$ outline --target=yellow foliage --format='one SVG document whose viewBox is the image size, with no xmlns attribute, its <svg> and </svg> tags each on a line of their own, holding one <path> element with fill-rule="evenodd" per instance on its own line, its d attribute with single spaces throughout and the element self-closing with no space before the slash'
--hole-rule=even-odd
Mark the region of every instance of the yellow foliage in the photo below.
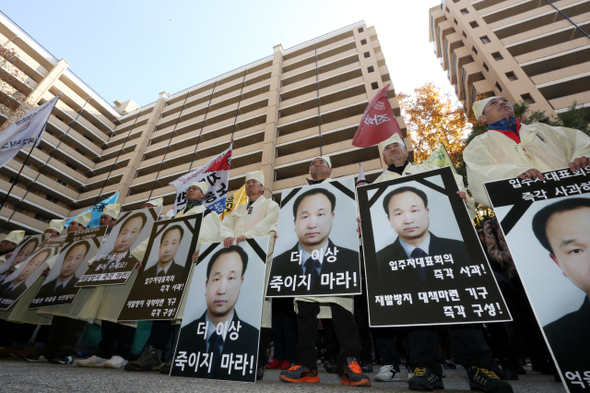
<svg viewBox="0 0 590 393">
<path fill-rule="evenodd" d="M 414 89 L 414 94 L 410 95 L 401 92 L 397 95 L 407 127 L 408 133 L 414 146 L 414 161 L 421 163 L 437 148 L 443 143 L 455 164 L 462 162 L 461 156 L 465 146 L 464 141 L 467 134 L 470 130 L 470 124 L 467 119 L 464 110 L 459 106 L 454 106 L 448 94 L 443 92 L 432 83 L 428 83 L 421 87 Z"/>
</svg>

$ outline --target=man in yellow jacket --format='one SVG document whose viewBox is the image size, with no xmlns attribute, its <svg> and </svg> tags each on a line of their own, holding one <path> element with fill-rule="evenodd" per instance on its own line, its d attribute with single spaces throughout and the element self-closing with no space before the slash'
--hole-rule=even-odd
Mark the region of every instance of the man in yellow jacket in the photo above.
<svg viewBox="0 0 590 393">
<path fill-rule="evenodd" d="M 590 138 L 580 131 L 565 127 L 556 127 L 538 123 L 528 125 L 522 124 L 514 117 L 514 107 L 506 98 L 496 96 L 475 102 L 473 107 L 476 118 L 488 127 L 488 132 L 474 138 L 464 150 L 463 158 L 466 164 L 469 186 L 476 202 L 490 206 L 484 187 L 485 182 L 518 177 L 522 179 L 544 180 L 541 172 L 569 167 L 573 172 L 590 164 Z"/>
</svg>

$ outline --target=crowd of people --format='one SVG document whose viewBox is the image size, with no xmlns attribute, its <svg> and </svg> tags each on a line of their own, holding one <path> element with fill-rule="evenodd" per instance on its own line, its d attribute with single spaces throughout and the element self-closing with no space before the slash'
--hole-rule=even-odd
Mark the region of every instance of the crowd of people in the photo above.
<svg viewBox="0 0 590 393">
<path fill-rule="evenodd" d="M 456 368 L 457 363 L 465 368 L 471 389 L 494 393 L 513 392 L 509 381 L 526 372 L 522 367 L 525 357 L 530 359 L 534 370 L 547 374 L 556 374 L 549 351 L 537 324 L 497 221 L 486 221 L 480 237 L 495 275 L 514 320 L 508 323 L 392 328 L 369 328 L 366 295 L 346 296 L 307 296 L 265 300 L 261 318 L 257 378 L 262 380 L 265 368 L 281 369 L 280 380 L 289 383 L 316 383 L 320 381 L 318 366 L 320 359 L 326 371 L 340 375 L 342 384 L 354 386 L 372 386 L 367 374 L 373 372 L 373 364 L 380 364 L 374 380 L 378 382 L 401 381 L 403 366 L 408 369 L 408 389 L 423 391 L 443 389 L 444 367 Z M 26 309 L 33 295 L 24 296 L 9 310 L 0 313 L 0 357 L 11 357 L 31 362 L 46 361 L 57 364 L 75 364 L 81 367 L 123 368 L 129 372 L 156 371 L 169 374 L 171 352 L 177 339 L 181 314 L 174 321 L 154 321 L 141 354 L 132 354 L 137 323 L 117 323 L 118 313 L 136 277 L 135 273 L 126 284 L 83 288 L 74 302 L 32 310 Z M 488 132 L 475 138 L 464 151 L 469 187 L 476 202 L 491 206 L 482 184 L 487 181 L 513 178 L 542 179 L 542 171 L 569 167 L 573 172 L 590 164 L 590 138 L 579 131 L 541 124 L 523 125 L 515 119 L 513 105 L 503 97 L 492 97 L 474 103 L 475 116 L 488 127 Z M 267 251 L 267 280 L 277 236 L 279 205 L 265 196 L 265 178 L 261 171 L 246 173 L 245 186 L 248 203 L 239 206 L 222 220 L 212 210 L 204 208 L 203 199 L 208 190 L 207 182 L 192 182 L 186 189 L 187 205 L 175 217 L 203 214 L 199 239 L 192 258 L 196 262 L 202 243 L 220 242 L 228 249 L 252 238 L 269 235 Z M 435 169 L 433 165 L 410 162 L 407 148 L 400 136 L 394 135 L 378 146 L 387 169 L 374 182 L 381 182 Z M 147 240 L 131 250 L 146 221 L 132 216 L 126 219 L 117 235 L 117 254 L 108 257 L 115 261 L 122 255 L 131 255 L 141 263 L 146 253 Z M 331 182 L 332 164 L 326 155 L 314 158 L 310 164 L 308 184 Z M 90 356 L 76 359 L 80 349 L 79 345 L 89 323 L 100 321 L 101 340 Z M 402 238 L 406 256 L 429 255 L 436 241 L 427 236 L 420 237 L 418 243 Z M 300 266 L 313 276 L 322 268 L 322 259 L 311 258 L 313 248 L 300 237 L 297 246 L 310 264 Z M 24 238 L 24 231 L 12 231 L 0 244 L 0 255 L 7 259 Z M 104 209 L 99 225 L 114 228 L 121 213 L 119 204 L 111 204 Z M 68 285 L 75 269 L 62 266 L 62 271 L 50 289 L 56 291 Z M 23 246 L 4 276 L 8 277 L 19 263 L 33 254 L 36 245 Z M 90 213 L 76 217 L 67 228 L 67 234 L 87 228 L 90 221 Z M 44 233 L 48 237 L 58 237 L 64 230 L 64 220 L 52 220 Z M 457 175 L 458 195 L 472 212 L 474 206 L 461 177 Z M 314 197 L 327 205 L 321 215 L 333 214 L 334 204 L 328 195 L 316 193 Z M 162 262 L 154 266 L 157 275 L 167 275 L 174 266 L 161 257 Z M 174 242 L 174 229 L 162 236 L 160 247 Z M 162 206 L 162 197 L 144 203 L 144 209 Z M 21 280 L 5 289 L 0 281 L 0 291 L 15 291 Z M 314 246 L 316 250 L 327 246 L 327 237 Z M 315 220 L 308 220 L 307 227 L 320 226 Z M 272 341 L 274 350 L 271 357 L 267 352 Z M 50 267 L 56 256 L 46 261 Z M 406 197 L 419 197 L 405 191 Z M 296 206 L 294 210 L 296 224 L 298 219 Z M 32 291 L 41 286 L 41 279 Z M 359 180 L 357 187 L 367 182 Z"/>
</svg>

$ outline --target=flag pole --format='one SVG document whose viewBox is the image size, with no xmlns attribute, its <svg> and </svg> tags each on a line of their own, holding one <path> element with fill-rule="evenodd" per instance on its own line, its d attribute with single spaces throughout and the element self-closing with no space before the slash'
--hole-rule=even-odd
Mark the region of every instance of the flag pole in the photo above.
<svg viewBox="0 0 590 393">
<path fill-rule="evenodd" d="M 11 186 L 0 205 L 0 210 L 2 209 L 4 205 L 12 191 L 14 187 L 17 183 L 20 176 L 25 166 L 35 147 L 36 146 L 31 146 L 31 147 L 19 171 L 16 176 L 15 180 L 12 182 Z M 45 129 L 45 125 L 39 134 L 37 138 L 42 134 Z"/>
</svg>

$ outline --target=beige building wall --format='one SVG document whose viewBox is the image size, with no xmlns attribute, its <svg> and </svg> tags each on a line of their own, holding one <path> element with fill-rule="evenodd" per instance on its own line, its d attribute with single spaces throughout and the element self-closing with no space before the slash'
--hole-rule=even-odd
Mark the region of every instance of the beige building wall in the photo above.
<svg viewBox="0 0 590 393">
<path fill-rule="evenodd" d="M 590 32 L 590 2 L 577 0 L 553 0 L 554 7 L 542 0 L 445 0 L 438 6 L 430 9 L 430 39 L 434 46 L 434 50 L 455 89 L 458 97 L 463 103 L 470 116 L 472 112 L 472 104 L 477 94 L 502 95 L 513 102 L 526 101 L 532 110 L 542 110 L 551 116 L 565 111 L 575 102 L 583 106 L 590 106 L 590 39 L 586 34 Z"/>
<path fill-rule="evenodd" d="M 7 110 L 0 105 L 0 122 L 9 125 L 16 110 L 43 103 L 58 94 L 63 94 L 50 119 L 41 144 L 35 149 L 0 215 L 0 225 L 3 233 L 16 228 L 26 229 L 28 233 L 40 233 L 50 219 L 70 217 L 118 191 L 124 210 L 139 209 L 146 199 L 162 196 L 167 209 L 173 205 L 175 193 L 169 182 L 204 164 L 228 147 L 232 139 L 234 144 L 229 186 L 230 193 L 242 186 L 246 172 L 262 169 L 266 177 L 267 195 L 279 200 L 281 190 L 305 184 L 311 158 L 321 154 L 331 156 L 335 177 L 357 175 L 360 163 L 370 181 L 377 177 L 383 166 L 376 146 L 362 149 L 352 146 L 351 141 L 365 108 L 376 92 L 391 81 L 375 29 L 360 22 L 287 49 L 277 44 L 269 56 L 174 94 L 161 92 L 154 103 L 139 107 L 131 100 L 111 106 L 69 70 L 66 60 L 58 60 L 5 17 L 0 14 L 0 42 L 17 53 L 17 59 L 3 62 L 6 72 L 0 74 L 0 94 L 10 98 L 12 107 Z M 21 151 L 6 167 L 0 169 L 0 198 L 4 197 L 28 153 L 29 149 Z M 405 128 L 394 89 L 390 88 L 388 97 L 404 135 Z"/>
</svg>

